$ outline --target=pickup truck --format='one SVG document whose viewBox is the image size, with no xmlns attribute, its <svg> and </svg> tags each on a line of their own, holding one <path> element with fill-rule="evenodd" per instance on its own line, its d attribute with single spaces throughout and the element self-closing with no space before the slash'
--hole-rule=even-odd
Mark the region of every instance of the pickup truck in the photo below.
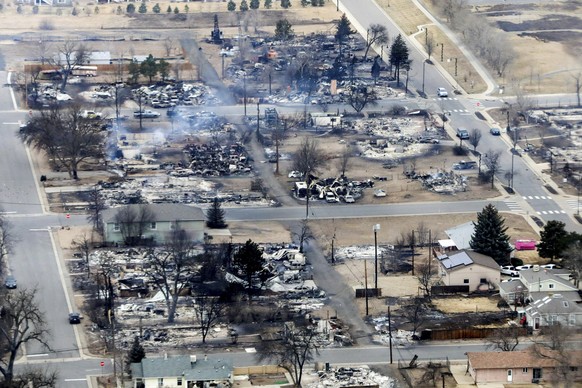
<svg viewBox="0 0 582 388">
<path fill-rule="evenodd" d="M 134 115 L 135 118 L 139 118 L 141 115 L 141 118 L 156 118 L 160 117 L 160 113 L 150 110 L 145 110 L 141 111 L 134 111 L 133 115 Z"/>
</svg>

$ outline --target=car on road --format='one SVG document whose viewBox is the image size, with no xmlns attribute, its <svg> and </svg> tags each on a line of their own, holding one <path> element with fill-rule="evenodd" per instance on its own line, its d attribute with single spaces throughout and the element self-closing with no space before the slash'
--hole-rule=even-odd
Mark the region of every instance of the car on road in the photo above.
<svg viewBox="0 0 582 388">
<path fill-rule="evenodd" d="M 69 323 L 72 324 L 80 324 L 81 322 L 82 317 L 80 313 L 76 312 L 73 312 L 69 314 Z"/>
<path fill-rule="evenodd" d="M 461 139 L 469 139 L 469 133 L 467 129 L 463 128 L 457 128 L 456 132 L 456 136 Z"/>
<path fill-rule="evenodd" d="M 502 135 L 501 134 L 500 130 L 499 129 L 499 128 L 492 127 L 491 129 L 490 127 L 490 131 L 491 135 L 498 136 Z"/>
<path fill-rule="evenodd" d="M 516 270 L 520 271 L 525 270 L 529 270 L 534 268 L 534 265 L 532 264 L 527 264 L 519 266 L 518 267 L 517 265 Z"/>
<path fill-rule="evenodd" d="M 6 277 L 5 282 L 5 287 L 8 289 L 15 289 L 17 288 L 17 284 L 16 279 L 12 276 L 10 275 Z"/>
<path fill-rule="evenodd" d="M 520 276 L 519 275 L 519 273 L 514 266 L 509 265 L 507 266 L 500 266 L 500 270 L 501 274 L 508 275 L 514 277 Z"/>
<path fill-rule="evenodd" d="M 442 87 L 440 87 L 437 89 L 437 93 L 438 97 L 448 97 L 448 93 L 446 89 Z"/>
<path fill-rule="evenodd" d="M 143 110 L 141 111 L 134 111 L 134 113 L 133 114 L 135 118 L 140 118 L 138 117 L 145 118 L 156 118 L 160 117 L 160 113 L 155 111 L 149 110 Z"/>
</svg>

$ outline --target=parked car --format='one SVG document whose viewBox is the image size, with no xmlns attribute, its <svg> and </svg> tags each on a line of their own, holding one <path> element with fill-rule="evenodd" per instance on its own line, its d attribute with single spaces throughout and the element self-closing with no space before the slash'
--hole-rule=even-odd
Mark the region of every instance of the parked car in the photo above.
<svg viewBox="0 0 582 388">
<path fill-rule="evenodd" d="M 8 289 L 15 289 L 17 288 L 17 284 L 16 279 L 12 276 L 10 275 L 6 277 L 5 282 L 5 287 Z"/>
<path fill-rule="evenodd" d="M 518 267 L 517 265 L 516 270 L 520 271 L 525 270 L 529 270 L 534 268 L 534 265 L 532 264 L 527 264 L 519 266 Z"/>
<path fill-rule="evenodd" d="M 519 273 L 514 266 L 508 265 L 510 266 L 501 266 L 500 269 L 501 274 L 508 275 L 514 277 L 520 276 L 519 275 Z"/>
<path fill-rule="evenodd" d="M 73 312 L 69 314 L 69 323 L 72 324 L 80 324 L 81 322 L 82 316 L 77 312 Z"/>
<path fill-rule="evenodd" d="M 142 111 L 134 111 L 134 117 L 139 118 L 140 116 L 143 118 L 156 118 L 160 117 L 160 113 L 155 111 L 149 110 L 144 110 Z"/>
<path fill-rule="evenodd" d="M 446 89 L 441 87 L 440 86 L 437 90 L 437 93 L 438 97 L 448 97 L 448 93 Z"/>
<path fill-rule="evenodd" d="M 557 269 L 559 268 L 557 264 L 543 264 L 545 265 L 540 265 L 540 268 L 549 269 Z"/>
<path fill-rule="evenodd" d="M 354 197 L 350 194 L 346 194 L 344 197 L 344 202 L 347 203 L 354 203 L 355 201 Z"/>
<path fill-rule="evenodd" d="M 375 197 L 386 197 L 387 194 L 386 193 L 384 190 L 379 189 L 375 191 L 374 194 Z"/>
<path fill-rule="evenodd" d="M 333 192 L 326 192 L 325 196 L 326 202 L 330 203 L 334 203 L 339 202 L 338 198 L 336 196 Z"/>
<path fill-rule="evenodd" d="M 500 136 L 501 133 L 499 129 L 497 128 L 492 127 L 491 129 L 490 127 L 490 133 L 495 136 Z"/>
<path fill-rule="evenodd" d="M 500 281 L 503 283 L 517 281 L 519 281 L 519 279 L 514 277 L 512 278 L 507 279 Z"/>
</svg>

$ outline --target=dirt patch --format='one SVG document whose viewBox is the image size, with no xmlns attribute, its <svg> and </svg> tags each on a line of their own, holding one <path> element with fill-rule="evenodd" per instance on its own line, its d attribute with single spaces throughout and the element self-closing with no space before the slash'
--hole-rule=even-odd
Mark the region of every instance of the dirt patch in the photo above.
<svg viewBox="0 0 582 388">
<path fill-rule="evenodd" d="M 285 225 L 279 222 L 257 221 L 251 222 L 229 222 L 229 229 L 232 235 L 232 242 L 238 244 L 246 242 L 249 238 L 258 243 L 275 243 L 288 244 L 291 240 L 291 236 Z M 217 238 L 214 240 L 226 240 L 226 238 Z"/>
<path fill-rule="evenodd" d="M 475 297 L 471 298 L 461 297 L 450 297 L 445 299 L 435 299 L 433 302 L 435 308 L 444 313 L 460 313 L 472 311 L 473 312 L 487 312 L 485 311 L 496 312 L 500 310 L 497 306 L 498 299 L 494 299 L 486 297 Z"/>
</svg>

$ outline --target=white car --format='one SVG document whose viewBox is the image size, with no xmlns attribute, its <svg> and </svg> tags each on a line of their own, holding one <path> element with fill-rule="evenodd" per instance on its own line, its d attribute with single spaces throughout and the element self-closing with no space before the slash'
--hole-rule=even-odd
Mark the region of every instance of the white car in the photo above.
<svg viewBox="0 0 582 388">
<path fill-rule="evenodd" d="M 501 274 L 508 275 L 514 277 L 515 277 L 519 276 L 519 272 L 516 270 L 514 266 L 509 265 L 507 266 L 501 266 L 500 269 Z"/>
<path fill-rule="evenodd" d="M 525 270 L 529 270 L 534 268 L 534 265 L 532 264 L 528 264 L 524 265 L 518 266 L 517 265 L 516 270 L 520 271 Z"/>
<path fill-rule="evenodd" d="M 440 86 L 437 90 L 437 93 L 438 97 L 448 97 L 448 93 L 446 89 L 441 87 Z"/>
<path fill-rule="evenodd" d="M 350 194 L 346 194 L 344 197 L 344 202 L 347 203 L 354 203 L 355 201 L 354 197 Z"/>
<path fill-rule="evenodd" d="M 559 267 L 555 264 L 546 264 L 544 265 L 540 265 L 540 268 L 549 269 L 556 269 Z"/>
<path fill-rule="evenodd" d="M 508 279 L 503 280 L 500 282 L 504 283 L 518 281 L 520 280 L 517 278 L 510 278 Z"/>
<path fill-rule="evenodd" d="M 384 190 L 379 189 L 375 191 L 374 194 L 375 197 L 386 197 L 387 194 L 386 193 Z"/>
</svg>

